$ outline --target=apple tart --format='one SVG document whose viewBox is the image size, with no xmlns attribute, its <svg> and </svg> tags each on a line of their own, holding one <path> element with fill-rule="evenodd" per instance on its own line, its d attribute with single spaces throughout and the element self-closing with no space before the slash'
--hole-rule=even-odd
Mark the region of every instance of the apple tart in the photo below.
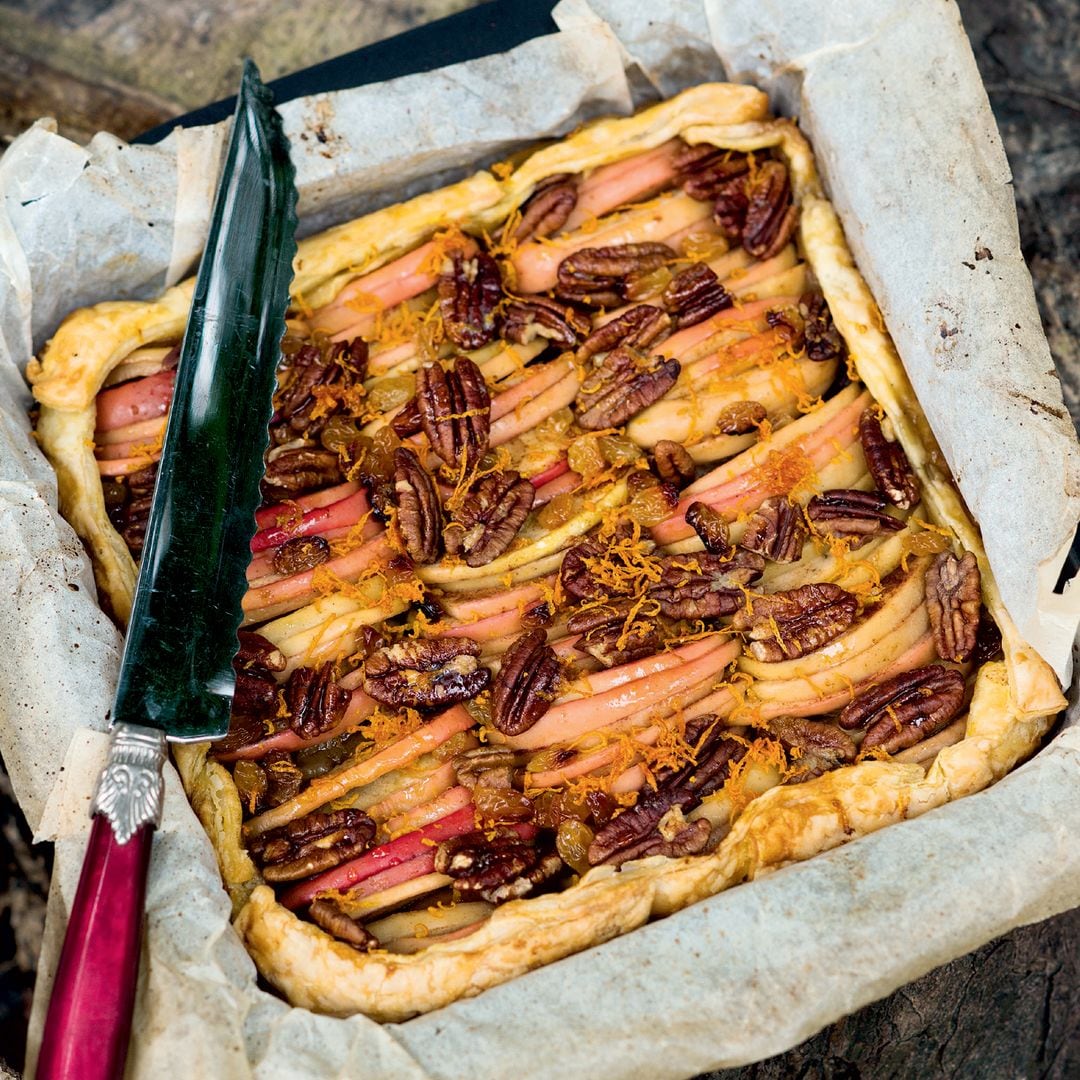
<svg viewBox="0 0 1080 1080">
<path fill-rule="evenodd" d="M 766 96 L 751 87 L 708 84 L 628 118 L 598 121 L 557 143 L 304 241 L 300 247 L 246 595 L 231 733 L 217 744 L 174 749 L 189 796 L 214 843 L 239 932 L 264 976 L 297 1006 L 397 1021 L 481 990 L 720 891 L 987 786 L 1035 749 L 1064 701 L 1050 669 L 1020 637 L 1002 606 L 984 553 L 795 124 L 768 116 Z M 40 439 L 58 474 L 62 510 L 91 551 L 103 602 L 122 624 L 128 615 L 191 288 L 188 281 L 149 303 L 105 303 L 71 314 L 32 367 Z"/>
</svg>

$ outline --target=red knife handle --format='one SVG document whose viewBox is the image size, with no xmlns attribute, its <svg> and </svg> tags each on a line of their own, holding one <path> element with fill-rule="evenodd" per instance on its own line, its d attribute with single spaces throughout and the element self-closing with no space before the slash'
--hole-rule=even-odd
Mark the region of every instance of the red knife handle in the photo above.
<svg viewBox="0 0 1080 1080">
<path fill-rule="evenodd" d="M 119 843 L 107 818 L 99 815 L 94 817 L 88 846 L 52 990 L 36 1074 L 39 1080 L 113 1080 L 122 1076 L 127 1052 L 139 963 L 147 875 L 153 828 L 145 824 L 124 844 Z"/>
<path fill-rule="evenodd" d="M 132 1013 L 139 966 L 147 874 L 154 828 L 160 815 L 164 737 L 158 730 L 132 725 L 116 725 L 107 766 L 102 775 L 92 809 L 94 814 L 89 842 L 52 989 L 36 1073 L 39 1080 L 118 1080 L 123 1074 L 132 1024 Z"/>
</svg>

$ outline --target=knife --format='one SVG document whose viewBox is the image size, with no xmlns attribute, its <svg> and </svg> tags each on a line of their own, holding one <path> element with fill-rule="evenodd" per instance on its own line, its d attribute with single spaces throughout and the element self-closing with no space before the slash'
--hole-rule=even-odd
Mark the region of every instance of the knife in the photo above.
<svg viewBox="0 0 1080 1080">
<path fill-rule="evenodd" d="M 123 1075 L 139 961 L 146 881 L 153 829 L 160 823 L 166 740 L 199 741 L 221 737 L 228 731 L 241 612 L 274 391 L 295 252 L 296 195 L 287 139 L 254 62 L 245 62 L 238 100 L 183 344 L 113 708 L 109 755 L 92 804 L 90 838 L 51 994 L 37 1069 L 39 1080 L 108 1080 Z"/>
</svg>

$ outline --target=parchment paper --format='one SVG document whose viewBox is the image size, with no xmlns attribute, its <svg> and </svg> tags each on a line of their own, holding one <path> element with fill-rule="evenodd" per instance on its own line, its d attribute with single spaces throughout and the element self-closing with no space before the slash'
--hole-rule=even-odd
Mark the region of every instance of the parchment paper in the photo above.
<svg viewBox="0 0 1080 1080">
<path fill-rule="evenodd" d="M 954 6 L 873 0 L 840 14 L 827 2 L 801 4 L 798 16 L 762 0 L 668 2 L 662 17 L 624 0 L 573 1 L 556 9 L 565 33 L 537 40 L 506 54 L 387 84 L 289 103 L 283 110 L 298 156 L 301 202 L 308 230 L 461 174 L 523 142 L 565 131 L 585 116 L 626 110 L 655 86 L 668 93 L 721 72 L 769 85 L 782 108 L 802 117 L 864 273 L 873 287 L 965 496 L 979 516 L 1009 608 L 1063 676 L 1075 627 L 1076 593 L 1053 605 L 1035 590 L 1077 522 L 1078 461 L 1019 251 L 1006 162 Z M 148 895 L 148 925 L 129 1076 L 184 1075 L 286 1077 L 680 1076 L 776 1054 L 841 1015 L 1011 928 L 1080 903 L 1080 728 L 1074 707 L 1068 725 L 1036 758 L 988 791 L 729 892 L 620 939 L 403 1025 L 316 1017 L 256 988 L 254 968 L 228 923 L 228 907 L 208 843 L 169 769 L 164 822 L 155 840 Z M 0 647 L 0 745 L 26 816 L 42 838 L 57 838 L 57 860 L 31 1033 L 32 1056 L 84 845 L 87 806 L 104 753 L 105 727 L 120 639 L 93 603 L 93 583 L 78 543 L 56 513 L 52 475 L 28 435 L 21 367 L 70 308 L 100 299 L 151 295 L 186 272 L 202 241 L 222 138 L 222 127 L 178 133 L 156 147 L 129 147 L 104 134 L 84 150 L 39 123 L 0 158 Z M 975 259 L 976 244 L 995 256 Z"/>
</svg>

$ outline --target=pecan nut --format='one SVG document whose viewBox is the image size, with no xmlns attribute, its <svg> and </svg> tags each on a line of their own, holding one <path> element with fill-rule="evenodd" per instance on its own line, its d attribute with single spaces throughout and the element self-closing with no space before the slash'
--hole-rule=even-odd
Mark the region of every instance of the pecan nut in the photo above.
<svg viewBox="0 0 1080 1080">
<path fill-rule="evenodd" d="M 658 307 L 640 303 L 598 328 L 586 337 L 577 351 L 576 360 L 583 362 L 598 354 L 608 352 L 622 345 L 644 350 L 659 341 L 670 331 L 672 324 L 671 317 Z"/>
<path fill-rule="evenodd" d="M 481 651 L 478 643 L 466 637 L 443 637 L 426 639 L 410 639 L 376 650 L 364 662 L 363 689 L 369 696 L 382 703 L 394 706 L 416 708 L 441 708 L 473 698 L 490 683 L 490 670 L 480 665 L 477 659 Z"/>
<path fill-rule="evenodd" d="M 460 248 L 449 253 L 450 268 L 440 276 L 438 283 L 438 295 L 443 325 L 447 338 L 462 350 L 479 349 L 493 340 L 496 334 L 496 312 L 503 295 L 501 278 L 497 262 L 488 254 L 480 251 L 469 258 Z"/>
<path fill-rule="evenodd" d="M 685 515 L 686 523 L 692 527 L 709 554 L 731 558 L 733 553 L 729 538 L 728 522 L 723 517 L 705 503 L 696 500 L 688 508 Z"/>
<path fill-rule="evenodd" d="M 576 612 L 567 620 L 567 632 L 582 635 L 575 646 L 578 651 L 591 655 L 608 668 L 655 654 L 663 647 L 662 625 L 656 618 L 641 614 L 640 605 L 630 598 L 619 598 L 597 606 L 592 606 Z"/>
<path fill-rule="evenodd" d="M 792 204 L 790 182 L 786 166 L 778 161 L 765 161 L 746 184 L 747 205 L 742 233 L 742 241 L 744 249 L 758 259 L 765 260 L 780 252 L 791 239 L 797 224 L 797 211 Z"/>
<path fill-rule="evenodd" d="M 969 660 L 975 648 L 980 622 L 981 596 L 979 568 L 974 553 L 966 552 L 961 559 L 950 552 L 941 552 L 935 559 L 927 571 L 925 578 L 925 597 L 937 654 L 943 660 L 961 663 Z"/>
<path fill-rule="evenodd" d="M 476 567 L 485 565 L 501 555 L 510 547 L 532 508 L 536 489 L 532 483 L 515 471 L 488 473 L 471 486 L 463 503 L 452 515 L 444 534 L 445 547 L 449 555 L 464 556 L 467 566 Z"/>
<path fill-rule="evenodd" d="M 481 786 L 508 789 L 512 787 L 517 770 L 515 756 L 512 750 L 505 747 L 486 745 L 465 751 L 455 757 L 452 762 L 458 784 L 472 791 Z"/>
<path fill-rule="evenodd" d="M 786 782 L 800 782 L 808 780 L 855 760 L 858 752 L 854 740 L 844 731 L 832 724 L 799 717 L 781 717 L 770 718 L 767 725 L 769 732 L 778 738 L 789 754 L 794 771 L 786 777 Z"/>
<path fill-rule="evenodd" d="M 501 336 L 507 340 L 524 345 L 539 337 L 547 339 L 567 349 L 574 348 L 589 335 L 591 327 L 589 319 L 570 305 L 545 296 L 531 296 L 527 298 L 514 300 L 507 304 L 503 313 L 501 325 Z"/>
<path fill-rule="evenodd" d="M 504 735 L 517 736 L 530 729 L 547 711 L 556 695 L 561 677 L 561 670 L 557 656 L 546 642 L 546 632 L 542 629 L 534 629 L 523 634 L 513 642 L 504 655 L 492 689 L 491 716 L 493 726 Z"/>
<path fill-rule="evenodd" d="M 616 579 L 635 577 L 633 573 L 624 574 L 619 572 L 637 570 L 642 557 L 649 557 L 654 547 L 653 542 L 639 538 L 635 540 L 632 526 L 621 521 L 610 536 L 606 532 L 594 533 L 566 552 L 560 571 L 560 587 L 567 596 L 577 601 L 603 599 L 621 593 L 628 596 L 632 590 L 620 590 L 617 586 L 605 585 L 593 571 L 602 564 L 609 564 L 616 569 Z"/>
<path fill-rule="evenodd" d="M 712 619 L 733 614 L 745 604 L 745 588 L 760 577 L 764 567 L 764 559 L 755 553 L 737 550 L 728 557 L 709 553 L 668 556 L 658 561 L 661 569 L 660 581 L 647 587 L 644 595 L 657 603 L 662 614 L 673 619 Z"/>
<path fill-rule="evenodd" d="M 726 405 L 721 411 L 715 429 L 721 434 L 735 436 L 747 434 L 759 428 L 767 416 L 767 410 L 760 402 L 745 400 Z"/>
<path fill-rule="evenodd" d="M 679 769 L 665 769 L 656 773 L 656 789 L 646 788 L 635 805 L 614 817 L 597 832 L 587 852 L 590 865 L 608 864 L 616 865 L 653 855 L 675 856 L 696 853 L 707 845 L 710 829 L 707 821 L 685 822 L 681 813 L 694 809 L 704 797 L 718 790 L 725 782 L 733 765 L 745 755 L 746 747 L 743 742 L 727 736 L 715 717 L 707 716 L 696 719 L 696 730 L 687 729 L 686 741 L 695 747 L 694 759 Z"/>
<path fill-rule="evenodd" d="M 109 507 L 109 515 L 135 559 L 141 554 L 152 503 L 159 463 L 155 462 L 127 476 L 126 485 L 118 482 L 117 487 L 121 501 L 118 505 Z"/>
<path fill-rule="evenodd" d="M 661 299 L 667 311 L 675 317 L 677 327 L 681 329 L 701 322 L 733 304 L 733 298 L 721 283 L 717 275 L 707 264 L 699 262 L 691 265 L 676 275 L 662 292 Z"/>
<path fill-rule="evenodd" d="M 759 661 L 770 662 L 799 658 L 827 644 L 851 626 L 857 614 L 857 601 L 855 596 L 832 583 L 814 583 L 784 592 L 754 597 L 748 605 L 739 609 L 732 622 L 733 628 L 748 635 L 751 640 L 750 651 Z"/>
<path fill-rule="evenodd" d="M 564 299 L 599 306 L 611 307 L 625 302 L 636 280 L 656 270 L 677 257 L 675 252 L 663 243 L 640 243 L 581 249 L 562 259 L 557 272 L 556 294 Z"/>
<path fill-rule="evenodd" d="M 343 477 L 339 455 L 332 451 L 315 447 L 296 447 L 273 452 L 266 466 L 261 485 L 263 496 L 267 501 L 276 502 L 296 497 L 309 491 L 331 486 L 340 483 Z"/>
<path fill-rule="evenodd" d="M 615 571 L 615 580 L 636 578 L 643 558 L 648 558 L 656 545 L 639 535 L 635 536 L 634 528 L 629 522 L 621 521 L 612 530 L 602 528 L 571 547 L 563 557 L 563 564 L 558 573 L 559 584 L 566 595 L 575 600 L 605 599 L 617 595 L 631 595 L 634 589 L 620 589 L 618 585 L 601 582 L 595 571 L 606 565 Z"/>
<path fill-rule="evenodd" d="M 715 185 L 715 197 L 713 219 L 727 238 L 732 241 L 741 241 L 749 203 L 747 192 L 747 175 L 737 175 Z"/>
<path fill-rule="evenodd" d="M 791 502 L 784 496 L 775 496 L 764 501 L 748 520 L 740 546 L 755 552 L 774 562 L 787 563 L 798 561 L 801 557 L 806 535 L 801 508 Z"/>
<path fill-rule="evenodd" d="M 342 809 L 328 812 L 318 811 L 253 838 L 249 841 L 249 850 L 263 865 L 262 875 L 269 882 L 293 881 L 321 873 L 361 854 L 372 846 L 376 831 L 375 822 L 365 813 L 356 809 Z"/>
<path fill-rule="evenodd" d="M 360 337 L 347 341 L 333 342 L 322 348 L 312 344 L 303 345 L 282 365 L 283 381 L 275 396 L 276 409 L 270 424 L 275 443 L 282 443 L 308 433 L 313 425 L 312 414 L 321 401 L 340 401 L 341 393 L 363 380 L 367 369 L 368 346 Z M 328 413 L 314 424 L 321 428 Z M 317 394 L 320 387 L 334 392 Z"/>
<path fill-rule="evenodd" d="M 735 151 L 719 149 L 707 144 L 700 144 L 695 146 L 689 146 L 675 158 L 675 167 L 685 193 L 699 202 L 715 201 L 724 186 L 749 172 L 749 162 L 745 155 Z"/>
<path fill-rule="evenodd" d="M 833 321 L 830 310 L 821 292 L 809 292 L 800 297 L 799 310 L 804 320 L 804 328 L 803 335 L 806 354 L 809 359 L 819 362 L 842 358 L 846 352 L 846 346 Z"/>
<path fill-rule="evenodd" d="M 653 448 L 653 460 L 654 470 L 662 481 L 673 484 L 678 488 L 682 488 L 692 481 L 696 475 L 696 462 L 682 444 L 671 440 L 659 440 Z"/>
<path fill-rule="evenodd" d="M 271 565 L 274 573 L 285 576 L 302 572 L 313 568 L 329 559 L 331 552 L 329 542 L 322 536 L 301 537 L 291 538 L 278 546 L 273 555 Z"/>
<path fill-rule="evenodd" d="M 261 738 L 265 731 L 262 720 L 271 718 L 277 710 L 278 685 L 273 673 L 282 671 L 286 665 L 285 656 L 267 639 L 252 631 L 241 630 L 238 634 L 239 649 L 232 663 L 236 678 L 232 705 L 232 722 L 243 718 L 255 718 L 259 721 L 253 725 L 234 725 L 231 721 L 229 734 L 214 745 L 217 752 L 228 752 Z M 244 727 L 243 735 L 240 731 L 236 727 Z"/>
<path fill-rule="evenodd" d="M 396 436 L 401 439 L 406 439 L 423 431 L 423 422 L 418 399 L 414 394 L 401 408 L 391 421 L 391 428 Z"/>
<path fill-rule="evenodd" d="M 861 750 L 879 749 L 892 755 L 936 733 L 946 726 L 962 708 L 965 694 L 964 676 L 958 671 L 935 665 L 900 673 L 860 695 L 840 712 L 838 723 L 846 729 L 864 728 L 866 734 L 861 745 Z"/>
<path fill-rule="evenodd" d="M 421 427 L 433 450 L 446 465 L 456 470 L 472 469 L 488 449 L 490 430 L 490 395 L 482 373 L 469 357 L 459 356 L 449 369 L 436 362 L 423 365 L 417 373 L 416 396 L 420 414 Z"/>
<path fill-rule="evenodd" d="M 454 894 L 459 899 L 481 899 L 497 904 L 527 895 L 539 884 L 561 871 L 562 862 L 555 852 L 543 852 L 513 832 L 497 831 L 493 834 L 478 831 L 440 843 L 435 855 L 435 870 L 454 879 Z"/>
<path fill-rule="evenodd" d="M 547 237 L 561 229 L 577 204 L 577 183 L 572 174 L 561 173 L 550 176 L 541 181 L 533 192 L 520 208 L 520 219 L 510 235 L 515 242 L 520 243 L 539 237 Z"/>
<path fill-rule="evenodd" d="M 312 902 L 307 911 L 313 922 L 333 937 L 351 945 L 359 951 L 366 952 L 379 947 L 380 943 L 376 937 L 368 931 L 355 919 L 350 916 L 332 899 L 321 898 Z"/>
<path fill-rule="evenodd" d="M 406 552 L 415 563 L 423 565 L 435 562 L 439 556 L 443 516 L 438 494 L 433 478 L 422 466 L 416 454 L 406 447 L 398 447 L 394 454 L 394 477 L 393 496 L 397 508 L 396 527 Z"/>
<path fill-rule="evenodd" d="M 905 526 L 903 521 L 885 512 L 886 500 L 876 492 L 867 492 L 851 489 L 832 489 L 813 497 L 806 506 L 806 514 L 817 533 L 836 539 L 854 540 L 857 547 L 872 537 L 902 530 Z"/>
<path fill-rule="evenodd" d="M 578 425 L 586 430 L 601 430 L 620 426 L 664 396 L 677 380 L 681 368 L 678 361 L 658 358 L 651 362 L 627 347 L 621 346 L 606 355 L 602 364 L 585 378 L 575 400 Z"/>
<path fill-rule="evenodd" d="M 344 717 L 350 698 L 350 692 L 338 685 L 334 678 L 334 665 L 329 661 L 316 668 L 300 667 L 294 670 L 285 685 L 285 701 L 289 711 L 289 727 L 303 739 L 312 739 L 337 725 Z"/>
<path fill-rule="evenodd" d="M 868 407 L 861 416 L 859 426 L 860 439 L 868 467 L 877 489 L 891 504 L 907 511 L 917 505 L 921 496 L 918 482 L 900 442 L 886 440 L 881 423 L 873 407 Z"/>
</svg>

